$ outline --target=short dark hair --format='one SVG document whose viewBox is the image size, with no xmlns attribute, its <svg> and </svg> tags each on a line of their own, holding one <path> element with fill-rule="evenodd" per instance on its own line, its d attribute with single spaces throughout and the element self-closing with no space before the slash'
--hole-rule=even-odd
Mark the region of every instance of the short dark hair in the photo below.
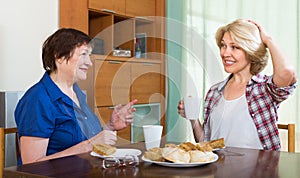
<svg viewBox="0 0 300 178">
<path fill-rule="evenodd" d="M 46 39 L 46 40 L 43 44 L 42 50 L 42 54 L 43 68 L 48 71 L 52 72 L 57 70 L 57 66 L 55 64 L 55 60 L 60 58 L 63 57 L 68 61 L 73 54 L 76 47 L 78 47 L 85 44 L 89 44 L 91 40 L 91 38 L 86 34 L 78 30 L 71 28 L 63 28 L 59 29 L 54 33 Z"/>
</svg>

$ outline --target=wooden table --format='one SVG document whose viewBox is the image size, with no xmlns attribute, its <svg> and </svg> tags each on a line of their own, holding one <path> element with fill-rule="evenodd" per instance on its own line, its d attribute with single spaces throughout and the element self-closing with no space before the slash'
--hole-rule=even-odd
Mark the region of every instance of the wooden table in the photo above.
<svg viewBox="0 0 300 178">
<path fill-rule="evenodd" d="M 120 178 L 127 177 L 150 177 L 173 178 L 186 178 L 190 177 L 205 178 L 209 177 L 242 178 L 252 177 L 257 178 L 274 178 L 278 177 L 283 178 L 289 178 L 300 177 L 300 153 L 294 153 L 271 151 L 266 151 L 250 149 L 232 148 L 225 148 L 225 149 L 217 151 L 219 158 L 216 162 L 210 164 L 189 168 L 177 168 L 165 167 L 144 162 L 140 162 L 139 166 L 131 168 L 118 168 L 104 169 L 101 167 L 102 159 L 97 157 L 92 156 L 88 153 L 40 162 L 19 166 L 10 167 L 4 169 L 4 177 L 62 177 L 67 178 L 72 177 L 87 177 L 91 178 L 96 177 L 116 177 Z M 137 148 L 144 152 L 145 148 L 144 143 L 138 143 L 124 146 L 122 147 L 131 148 Z"/>
</svg>

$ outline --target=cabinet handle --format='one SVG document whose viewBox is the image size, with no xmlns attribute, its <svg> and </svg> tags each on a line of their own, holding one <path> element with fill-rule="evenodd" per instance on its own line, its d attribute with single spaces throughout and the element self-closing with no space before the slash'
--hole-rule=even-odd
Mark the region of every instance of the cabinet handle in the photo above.
<svg viewBox="0 0 300 178">
<path fill-rule="evenodd" d="M 148 21 L 150 20 L 146 17 L 140 16 L 136 16 L 135 18 L 141 20 Z"/>
<path fill-rule="evenodd" d="M 112 10 L 106 9 L 101 9 L 101 11 L 115 14 L 116 12 Z"/>
<path fill-rule="evenodd" d="M 123 62 L 117 61 L 107 61 L 111 64 L 121 64 Z"/>
<path fill-rule="evenodd" d="M 152 66 L 154 64 L 152 63 L 141 63 L 145 66 Z"/>
</svg>

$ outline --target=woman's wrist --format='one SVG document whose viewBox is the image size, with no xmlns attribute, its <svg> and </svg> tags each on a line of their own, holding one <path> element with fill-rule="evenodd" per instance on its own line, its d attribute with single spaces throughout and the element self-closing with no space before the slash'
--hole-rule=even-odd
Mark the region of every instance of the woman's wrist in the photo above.
<svg viewBox="0 0 300 178">
<path fill-rule="evenodd" d="M 85 142 L 84 140 L 84 146 L 85 152 L 89 152 L 93 150 L 93 144 L 90 140 L 86 140 Z"/>
<path fill-rule="evenodd" d="M 109 130 L 114 131 L 115 130 L 113 125 L 110 120 L 105 126 L 104 128 L 105 130 Z"/>
</svg>

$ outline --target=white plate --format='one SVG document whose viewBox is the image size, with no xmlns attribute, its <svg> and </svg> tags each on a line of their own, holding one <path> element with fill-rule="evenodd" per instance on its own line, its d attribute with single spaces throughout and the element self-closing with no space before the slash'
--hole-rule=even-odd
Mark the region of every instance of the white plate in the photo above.
<svg viewBox="0 0 300 178">
<path fill-rule="evenodd" d="M 158 165 L 170 167 L 193 167 L 205 165 L 211 163 L 212 163 L 218 160 L 218 155 L 214 153 L 213 156 L 214 154 L 214 159 L 210 161 L 204 162 L 187 163 L 178 163 L 164 162 L 152 161 L 148 159 L 143 156 L 142 159 L 143 161 L 156 164 Z"/>
<path fill-rule="evenodd" d="M 131 155 L 138 156 L 141 154 L 141 151 L 137 149 L 130 149 L 121 148 L 117 149 L 115 153 L 111 155 L 107 156 L 104 156 L 97 153 L 93 151 L 89 154 L 92 156 L 103 158 L 108 157 L 123 157 L 127 155 Z"/>
</svg>

